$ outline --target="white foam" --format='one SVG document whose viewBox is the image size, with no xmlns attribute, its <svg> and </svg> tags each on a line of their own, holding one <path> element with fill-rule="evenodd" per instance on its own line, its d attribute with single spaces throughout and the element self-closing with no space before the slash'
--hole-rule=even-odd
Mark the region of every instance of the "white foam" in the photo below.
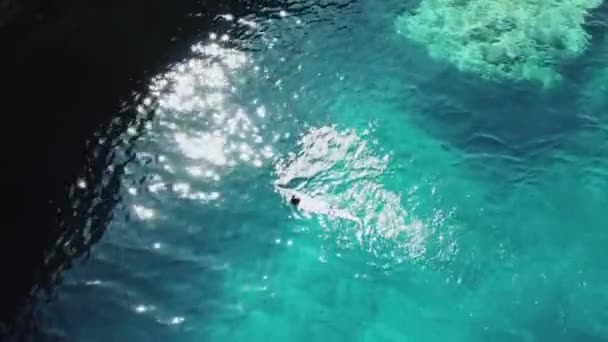
<svg viewBox="0 0 608 342">
<path fill-rule="evenodd" d="M 398 254 L 413 258 L 424 256 L 426 240 L 430 233 L 423 221 L 410 215 L 402 203 L 401 194 L 385 187 L 381 182 L 380 177 L 384 172 L 389 162 L 388 156 L 378 156 L 366 140 L 353 131 L 340 131 L 333 127 L 321 127 L 312 129 L 302 136 L 298 144 L 299 151 L 286 157 L 276 164 L 277 184 L 291 186 L 292 190 L 281 190 L 285 195 L 297 191 L 301 198 L 312 197 L 313 201 L 302 201 L 309 203 L 321 203 L 323 208 L 309 208 L 305 205 L 300 210 L 320 214 L 319 220 L 325 229 L 336 234 L 336 240 L 347 239 L 349 243 L 354 242 L 374 254 Z M 356 224 L 346 224 L 332 220 L 325 220 L 329 212 L 325 207 L 335 208 L 348 214 Z M 390 251 L 380 250 L 390 245 Z"/>
</svg>

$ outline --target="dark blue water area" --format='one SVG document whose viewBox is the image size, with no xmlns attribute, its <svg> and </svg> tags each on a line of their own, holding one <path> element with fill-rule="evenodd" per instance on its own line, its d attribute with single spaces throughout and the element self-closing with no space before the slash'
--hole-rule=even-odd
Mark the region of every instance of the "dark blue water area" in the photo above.
<svg viewBox="0 0 608 342">
<path fill-rule="evenodd" d="M 608 194 L 608 121 L 606 44 L 601 25 L 588 29 L 594 35 L 587 53 L 560 66 L 564 81 L 549 89 L 533 83 L 485 79 L 430 56 L 425 47 L 396 34 L 395 18 L 418 7 L 419 2 L 329 1 L 289 1 L 245 13 L 222 13 L 214 19 L 223 28 L 198 35 L 185 57 L 148 79 L 147 88 L 131 106 L 136 118 L 112 140 L 100 132 L 93 153 L 105 154 L 100 180 L 86 173 L 73 184 L 76 202 L 81 192 L 97 199 L 113 178 L 116 182 L 111 211 L 87 257 L 76 257 L 47 304 L 42 293 L 36 312 L 36 340 L 83 341 L 281 341 L 289 340 L 371 341 L 605 341 L 608 337 L 608 278 L 605 259 Z M 299 209 L 292 208 L 277 182 L 314 197 Z M 95 206 L 80 201 L 91 216 Z M 57 249 L 70 251 L 70 239 Z"/>
</svg>

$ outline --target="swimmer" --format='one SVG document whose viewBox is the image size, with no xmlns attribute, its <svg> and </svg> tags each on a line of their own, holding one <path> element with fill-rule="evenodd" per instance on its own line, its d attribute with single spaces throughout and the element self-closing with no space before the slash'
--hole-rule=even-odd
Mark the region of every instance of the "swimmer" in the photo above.
<svg viewBox="0 0 608 342">
<path fill-rule="evenodd" d="M 323 201 L 299 192 L 298 191 L 289 189 L 282 185 L 277 184 L 277 189 L 284 195 L 290 198 L 289 202 L 295 207 L 306 212 L 319 214 L 323 215 L 327 215 L 333 218 L 340 218 L 352 221 L 358 224 L 362 224 L 358 218 L 351 214 L 347 210 L 341 209 L 336 209 L 327 203 Z"/>
<path fill-rule="evenodd" d="M 296 195 L 292 195 L 291 200 L 290 198 L 290 203 L 296 207 L 298 206 L 301 200 L 300 198 L 295 196 Z"/>
</svg>

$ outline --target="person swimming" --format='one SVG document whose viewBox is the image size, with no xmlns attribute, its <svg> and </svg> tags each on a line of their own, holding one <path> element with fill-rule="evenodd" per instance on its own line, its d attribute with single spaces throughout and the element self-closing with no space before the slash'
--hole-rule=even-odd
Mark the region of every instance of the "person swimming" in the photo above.
<svg viewBox="0 0 608 342">
<path fill-rule="evenodd" d="M 288 198 L 290 203 L 295 207 L 303 211 L 322 215 L 326 215 L 333 218 L 340 218 L 354 222 L 361 225 L 360 219 L 343 209 L 336 209 L 329 204 L 317 198 L 312 197 L 298 191 L 290 189 L 280 184 L 275 184 L 278 191 L 283 195 Z"/>
<path fill-rule="evenodd" d="M 298 206 L 301 200 L 300 198 L 294 195 L 293 194 L 290 200 L 290 203 L 296 207 Z"/>
</svg>

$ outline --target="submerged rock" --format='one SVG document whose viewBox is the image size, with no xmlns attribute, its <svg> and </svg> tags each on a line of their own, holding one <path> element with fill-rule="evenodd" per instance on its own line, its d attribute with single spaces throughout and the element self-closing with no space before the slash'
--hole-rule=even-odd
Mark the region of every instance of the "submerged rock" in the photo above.
<svg viewBox="0 0 608 342">
<path fill-rule="evenodd" d="M 489 79 L 538 82 L 546 86 L 550 86 L 560 81 L 561 77 L 557 67 L 560 62 L 580 56 L 586 51 L 590 38 L 584 27 L 588 14 L 602 4 L 602 0 L 569 0 L 537 1 L 449 0 L 423 0 L 413 12 L 404 14 L 397 19 L 396 24 L 398 32 L 410 39 L 427 47 L 430 55 L 436 59 L 448 61 L 462 71 L 476 74 Z"/>
</svg>

